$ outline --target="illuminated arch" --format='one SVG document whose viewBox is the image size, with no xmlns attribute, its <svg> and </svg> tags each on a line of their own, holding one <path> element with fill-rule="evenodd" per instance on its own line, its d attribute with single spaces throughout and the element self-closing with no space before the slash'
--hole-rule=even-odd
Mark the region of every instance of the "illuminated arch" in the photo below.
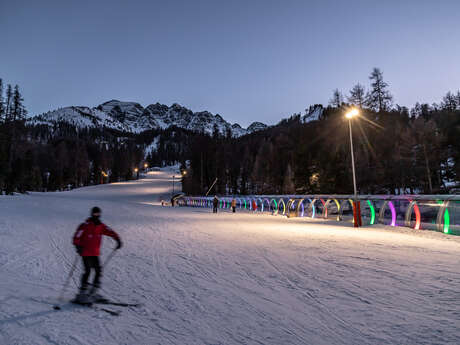
<svg viewBox="0 0 460 345">
<path fill-rule="evenodd" d="M 384 218 L 386 208 L 389 207 L 391 212 L 391 221 L 390 225 L 393 226 L 397 225 L 396 224 L 396 211 L 393 202 L 391 201 L 386 200 L 382 206 L 382 207 L 380 210 L 379 218 L 379 222 L 384 224 L 385 223 Z"/>
<path fill-rule="evenodd" d="M 277 214 L 278 212 L 278 202 L 274 199 L 272 199 L 270 203 L 270 208 L 273 212 L 273 214 Z M 272 204 L 274 204 L 274 207 L 271 207 Z"/>
<path fill-rule="evenodd" d="M 367 203 L 371 211 L 371 216 L 370 225 L 374 225 L 375 223 L 375 218 L 376 214 L 375 213 L 375 209 L 373 203 L 369 200 L 367 200 Z"/>
<path fill-rule="evenodd" d="M 460 201 L 454 201 L 446 200 L 442 201 L 440 200 L 436 200 L 436 203 L 440 205 L 440 208 L 438 212 L 437 222 L 438 226 L 438 230 L 441 231 L 446 234 L 450 234 L 451 232 L 450 226 L 451 222 L 449 208 L 451 202 L 454 203 L 460 203 Z"/>
<path fill-rule="evenodd" d="M 287 207 L 288 217 L 292 217 L 291 213 L 293 212 L 291 211 L 295 211 L 295 216 L 298 216 L 297 212 L 296 201 L 297 203 L 299 199 L 294 198 L 290 198 L 292 199 L 289 199 Z"/>
<path fill-rule="evenodd" d="M 264 212 L 264 203 L 262 198 L 258 198 L 259 202 L 260 200 L 260 206 L 261 204 L 260 208 L 260 212 Z"/>
<path fill-rule="evenodd" d="M 419 208 L 416 202 L 415 202 L 413 206 L 414 206 L 414 210 L 416 217 L 416 222 L 414 228 L 414 229 L 418 230 L 420 229 L 421 221 L 421 216 Z"/>
<path fill-rule="evenodd" d="M 279 212 L 282 204 L 283 207 L 283 210 L 282 215 L 285 215 L 286 210 L 286 206 L 284 201 L 281 197 L 281 199 L 279 199 L 278 204 L 278 214 Z"/>
<path fill-rule="evenodd" d="M 317 199 L 315 198 L 313 199 L 312 199 L 309 205 L 309 208 L 311 208 L 312 212 L 311 218 L 315 218 L 316 214 L 316 210 L 315 203 Z"/>
<path fill-rule="evenodd" d="M 322 218 L 327 218 L 327 208 L 325 204 L 326 204 L 324 200 L 320 198 L 319 200 L 320 200 L 323 206 L 323 209 Z"/>
<path fill-rule="evenodd" d="M 262 206 L 264 203 L 265 202 L 266 202 L 268 207 L 268 212 L 272 211 L 271 210 L 270 207 L 270 203 L 269 199 L 265 198 L 263 200 Z M 262 212 L 264 209 L 263 207 Z"/>
<path fill-rule="evenodd" d="M 311 199 L 307 198 L 302 198 L 304 199 L 300 199 L 297 206 L 297 213 L 299 217 L 304 217 L 305 213 L 305 210 L 304 201 L 308 200 L 311 204 Z"/>
<path fill-rule="evenodd" d="M 337 199 L 333 198 L 335 199 L 328 199 L 324 205 L 323 203 L 324 208 L 323 213 L 324 215 L 324 211 L 327 219 L 327 216 L 328 206 L 332 200 L 333 201 L 334 201 L 337 207 L 337 211 L 338 211 L 336 219 L 338 221 L 342 220 L 341 219 L 341 214 L 340 212 L 341 208 L 339 203 Z M 322 199 L 321 200 L 322 202 Z"/>
<path fill-rule="evenodd" d="M 447 206 L 445 209 L 443 218 L 444 218 L 443 228 L 443 232 L 447 234 L 448 232 L 449 234 L 450 222 L 450 217 L 449 212 Z"/>
<path fill-rule="evenodd" d="M 412 213 L 416 214 L 415 215 L 415 218 L 414 229 L 419 230 L 420 230 L 421 222 L 421 216 L 419 207 L 416 200 L 408 199 L 410 203 L 406 211 L 405 218 L 405 226 L 410 227 L 411 227 L 412 219 Z"/>
<path fill-rule="evenodd" d="M 396 210 L 392 201 L 389 201 L 388 204 L 390 208 L 392 216 L 391 226 L 396 226 Z"/>
<path fill-rule="evenodd" d="M 296 211 L 299 217 L 303 217 L 304 215 L 304 210 L 303 201 L 306 199 L 300 199 L 300 200 L 297 206 L 297 210 Z M 299 210 L 302 208 L 302 211 Z"/>
</svg>

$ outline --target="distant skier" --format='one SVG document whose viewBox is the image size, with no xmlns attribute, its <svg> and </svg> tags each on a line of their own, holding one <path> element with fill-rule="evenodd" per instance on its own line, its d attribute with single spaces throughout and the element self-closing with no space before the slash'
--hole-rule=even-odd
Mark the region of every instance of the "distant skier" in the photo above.
<svg viewBox="0 0 460 345">
<path fill-rule="evenodd" d="M 76 302 L 85 303 L 90 302 L 91 299 L 99 299 L 102 297 L 96 292 L 100 287 L 100 280 L 102 273 L 102 268 L 99 261 L 100 250 L 102 235 L 113 237 L 117 244 L 116 249 L 120 249 L 123 246 L 121 240 L 118 234 L 100 221 L 101 211 L 99 207 L 93 207 L 91 211 L 91 216 L 77 228 L 73 238 L 73 243 L 75 246 L 78 254 L 82 257 L 83 265 L 85 270 L 81 278 L 80 291 L 76 298 Z M 95 273 L 91 291 L 88 292 L 88 279 L 93 268 Z"/>
<path fill-rule="evenodd" d="M 217 213 L 218 203 L 219 200 L 218 200 L 217 196 L 214 196 L 213 203 L 213 213 Z"/>
<path fill-rule="evenodd" d="M 232 212 L 235 213 L 236 211 L 236 200 L 234 197 L 231 202 Z"/>
</svg>

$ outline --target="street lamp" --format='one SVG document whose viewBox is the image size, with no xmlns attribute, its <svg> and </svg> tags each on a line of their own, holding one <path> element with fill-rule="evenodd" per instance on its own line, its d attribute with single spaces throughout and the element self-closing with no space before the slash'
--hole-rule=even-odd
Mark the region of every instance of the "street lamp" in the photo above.
<svg viewBox="0 0 460 345">
<path fill-rule="evenodd" d="M 139 179 L 139 170 L 136 166 L 136 168 L 134 168 L 134 172 L 136 173 L 136 179 Z"/>
<path fill-rule="evenodd" d="M 345 115 L 345 116 L 348 120 L 349 125 L 350 145 L 351 152 L 352 168 L 353 179 L 354 193 L 354 201 L 355 205 L 354 210 L 354 223 L 355 227 L 359 227 L 358 218 L 358 214 L 356 213 L 360 212 L 356 210 L 357 206 L 359 207 L 357 201 L 357 194 L 356 177 L 355 170 L 354 153 L 353 146 L 352 131 L 352 127 L 351 120 L 355 117 L 359 115 L 359 110 L 356 108 L 351 108 Z"/>
<path fill-rule="evenodd" d="M 147 169 L 148 167 L 148 163 L 145 163 L 144 165 L 144 169 Z"/>
<path fill-rule="evenodd" d="M 108 174 L 103 171 L 101 171 L 101 184 L 105 183 L 104 182 L 104 178 L 108 177 Z"/>
</svg>

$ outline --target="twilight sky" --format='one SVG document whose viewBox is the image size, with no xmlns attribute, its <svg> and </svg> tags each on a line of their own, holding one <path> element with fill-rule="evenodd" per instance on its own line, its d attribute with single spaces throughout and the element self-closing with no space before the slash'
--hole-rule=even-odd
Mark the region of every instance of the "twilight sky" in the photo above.
<svg viewBox="0 0 460 345">
<path fill-rule="evenodd" d="M 255 120 L 273 124 L 295 112 L 301 112 L 311 104 L 328 102 L 335 87 L 345 93 L 357 82 L 369 86 L 368 76 L 373 67 L 381 68 L 397 103 L 411 107 L 416 101 L 438 102 L 446 92 L 460 90 L 460 0 L 454 0 L 351 0 L 347 1 L 271 0 L 129 0 L 64 1 L 60 0 L 0 1 L 0 76 L 6 83 L 19 84 L 24 94 L 28 111 L 32 115 L 64 106 L 75 105 L 95 106 L 110 99 L 133 101 L 146 105 L 158 102 L 169 105 L 176 102 L 197 111 L 205 110 L 221 114 L 226 120 L 246 126 Z"/>
</svg>

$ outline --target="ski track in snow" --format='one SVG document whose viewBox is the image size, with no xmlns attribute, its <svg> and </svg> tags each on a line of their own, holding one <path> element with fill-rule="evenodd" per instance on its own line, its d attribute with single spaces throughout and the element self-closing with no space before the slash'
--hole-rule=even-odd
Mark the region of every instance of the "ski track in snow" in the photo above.
<svg viewBox="0 0 460 345">
<path fill-rule="evenodd" d="M 138 181 L 89 187 L 62 193 L 32 193 L 26 196 L 0 197 L 0 345 L 91 344 L 207 344 L 460 344 L 460 238 L 437 233 L 375 226 L 355 230 L 348 224 L 267 215 L 221 212 L 215 216 L 208 209 L 160 207 L 160 198 L 168 199 L 173 172 L 157 171 Z M 103 312 L 66 304 L 60 312 L 52 309 L 75 258 L 71 238 L 75 229 L 87 216 L 89 209 L 96 204 L 102 208 L 104 221 L 122 236 L 124 247 L 118 251 L 103 273 L 103 293 L 116 301 L 143 303 L 138 308 L 106 307 L 123 312 L 118 318 Z M 66 292 L 66 299 L 72 298 L 77 289 L 81 268 L 81 261 Z M 103 262 L 113 247 L 115 242 L 105 237 L 103 247 Z"/>
</svg>

